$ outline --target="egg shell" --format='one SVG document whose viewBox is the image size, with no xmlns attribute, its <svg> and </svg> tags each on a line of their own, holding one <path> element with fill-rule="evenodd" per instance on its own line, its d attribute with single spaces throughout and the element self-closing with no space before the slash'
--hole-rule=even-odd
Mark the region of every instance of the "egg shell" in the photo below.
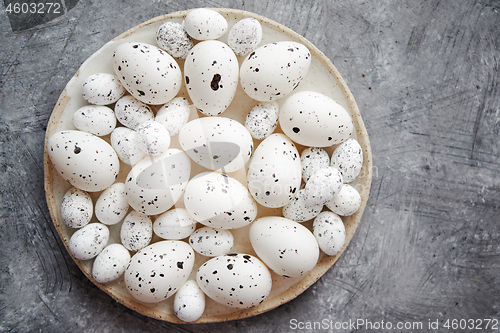
<svg viewBox="0 0 500 333">
<path fill-rule="evenodd" d="M 88 102 L 95 105 L 108 105 L 114 103 L 126 93 L 126 91 L 115 75 L 108 73 L 95 73 L 86 78 L 82 86 L 82 97 Z"/>
<path fill-rule="evenodd" d="M 204 117 L 192 120 L 182 127 L 179 133 L 179 142 L 182 148 L 193 161 L 206 168 L 214 171 L 231 172 L 244 168 L 253 153 L 253 141 L 251 136 L 247 129 L 239 122 L 229 118 L 223 117 Z"/>
<path fill-rule="evenodd" d="M 245 126 L 250 133 L 252 137 L 258 140 L 264 139 L 273 133 L 276 128 L 278 123 L 279 107 L 278 102 L 270 102 L 266 103 L 260 103 L 253 107 L 251 111 L 247 115 L 245 121 Z"/>
<path fill-rule="evenodd" d="M 331 161 L 331 165 L 338 168 L 342 174 L 345 183 L 350 183 L 359 175 L 362 168 L 363 162 L 363 153 L 362 149 L 357 140 L 350 138 L 338 146 L 334 151 L 332 155 Z"/>
<path fill-rule="evenodd" d="M 230 252 L 234 244 L 234 238 L 232 234 L 229 230 L 223 229 L 216 229 L 209 227 L 202 227 L 194 232 L 189 239 L 189 243 L 195 251 L 204 256 L 213 257 L 225 254 Z"/>
<path fill-rule="evenodd" d="M 110 134 L 116 126 L 116 118 L 113 110 L 107 106 L 95 105 L 88 105 L 80 108 L 73 114 L 73 123 L 75 127 L 81 131 L 84 131 L 98 136 L 102 136 Z"/>
<path fill-rule="evenodd" d="M 302 177 L 305 182 L 309 179 L 311 175 L 315 173 L 319 169 L 328 167 L 330 164 L 330 158 L 327 151 L 321 148 L 315 147 L 308 147 L 302 151 L 301 156 Z"/>
<path fill-rule="evenodd" d="M 131 257 L 129 251 L 121 244 L 114 243 L 105 247 L 99 255 L 94 260 L 92 268 L 92 277 L 99 283 L 107 283 L 115 280 L 121 276 L 124 272 L 129 263 Z"/>
<path fill-rule="evenodd" d="M 172 57 L 180 59 L 184 59 L 193 45 L 192 41 L 186 32 L 183 26 L 179 23 L 171 21 L 167 21 L 160 26 L 156 32 L 156 41 L 159 47 L 169 53 Z"/>
<path fill-rule="evenodd" d="M 239 74 L 239 66 L 238 61 L 234 53 L 225 43 L 219 41 L 211 40 L 198 43 L 191 50 L 185 60 L 184 69 L 185 81 L 189 96 L 191 100 L 201 113 L 212 116 L 219 115 L 225 111 L 233 99 L 237 89 Z"/>
<path fill-rule="evenodd" d="M 130 95 L 126 95 L 119 99 L 116 103 L 114 109 L 115 115 L 118 121 L 125 126 L 131 129 L 135 129 L 141 124 L 149 120 L 153 120 L 155 116 L 150 106 L 140 101 L 134 97 Z"/>
<path fill-rule="evenodd" d="M 76 187 L 85 191 L 91 192 L 102 191 L 113 183 L 118 175 L 119 171 L 119 162 L 118 157 L 114 149 L 104 140 L 92 134 L 80 131 L 71 130 L 57 132 L 50 137 L 47 144 L 49 157 L 55 168 L 60 175 L 71 184 Z"/>
<path fill-rule="evenodd" d="M 265 265 L 256 257 L 251 255 L 238 253 L 232 253 L 213 258 L 204 263 L 197 271 L 196 280 L 200 288 L 208 297 L 221 304 L 240 309 L 244 309 L 253 307 L 263 302 L 268 296 L 271 290 L 272 284 L 271 274 Z"/>
<path fill-rule="evenodd" d="M 343 184 L 343 180 L 342 175 L 338 169 L 334 167 L 326 167 L 318 170 L 310 177 L 305 186 L 304 192 L 305 202 L 308 205 L 323 205 L 332 200 L 334 197 L 340 190 Z"/>
<path fill-rule="evenodd" d="M 349 216 L 357 212 L 361 205 L 361 197 L 359 192 L 355 188 L 348 184 L 344 184 L 340 190 L 331 201 L 325 204 L 330 210 L 338 215 L 343 216 Z"/>
<path fill-rule="evenodd" d="M 181 241 L 161 241 L 150 245 L 142 249 L 133 255 L 127 268 L 124 274 L 124 281 L 127 288 L 131 295 L 136 299 L 145 303 L 156 303 L 166 299 L 174 294 L 186 281 L 191 273 L 194 263 L 194 252 L 190 246 L 186 243 Z"/>
<path fill-rule="evenodd" d="M 99 223 L 90 223 L 74 232 L 70 238 L 68 244 L 69 251 L 76 259 L 83 260 L 88 260 L 97 256 L 105 247 L 109 239 L 109 230 L 106 225 Z"/>
<path fill-rule="evenodd" d="M 188 35 L 197 40 L 210 40 L 217 39 L 223 35 L 228 29 L 228 24 L 225 18 L 219 13 L 213 10 L 205 8 L 198 8 L 190 11 L 186 16 L 183 23 L 185 29 Z"/>
<path fill-rule="evenodd" d="M 255 49 L 262 40 L 262 28 L 259 21 L 253 18 L 246 18 L 237 22 L 230 30 L 228 34 L 228 40 L 227 42 L 236 55 L 241 56 L 245 55 L 249 53 Z"/>
<path fill-rule="evenodd" d="M 197 222 L 192 218 L 184 208 L 175 208 L 163 213 L 157 217 L 153 225 L 153 229 L 155 234 L 160 237 L 164 239 L 177 240 L 183 239 L 189 237 L 195 230 Z"/>
<path fill-rule="evenodd" d="M 191 322 L 195 321 L 200 318 L 203 313 L 205 309 L 205 296 L 197 284 L 195 280 L 187 280 L 177 292 L 176 292 L 174 300 L 174 312 L 179 319 L 186 322 Z"/>
<path fill-rule="evenodd" d="M 146 215 L 133 210 L 125 217 L 125 218 L 121 226 L 120 232 L 120 236 L 121 242 L 128 250 L 133 251 L 137 251 L 147 246 L 151 242 L 153 230 L 152 226 L 152 222 L 150 218 Z"/>
<path fill-rule="evenodd" d="M 255 218 L 257 214 L 257 206 L 244 185 L 228 175 L 215 172 L 203 172 L 192 178 L 187 185 L 184 196 L 184 205 L 189 214 L 197 221 L 207 226 L 215 228 L 233 229 L 242 227 L 251 223 Z"/>
<path fill-rule="evenodd" d="M 307 74 L 311 63 L 311 55 L 308 49 L 303 45 L 299 43 L 291 41 L 281 41 L 264 45 L 251 52 L 244 60 L 240 68 L 240 81 L 243 89 L 247 95 L 256 100 L 266 102 L 276 100 L 285 96 L 293 91 Z"/>
<path fill-rule="evenodd" d="M 161 123 L 151 120 L 143 123 L 136 128 L 136 130 L 138 141 L 137 141 L 140 149 L 145 152 L 149 155 L 160 155 L 166 152 L 170 146 L 171 140 L 170 135 L 167 129 Z"/>
<path fill-rule="evenodd" d="M 93 214 L 93 203 L 90 195 L 86 192 L 72 186 L 64 195 L 60 207 L 60 217 L 64 224 L 72 228 L 81 228 L 89 223 Z"/>
<path fill-rule="evenodd" d="M 330 256 L 337 254 L 343 247 L 345 240 L 345 227 L 343 222 L 337 214 L 325 210 L 316 217 L 313 223 L 313 233 L 322 251 L 326 254 Z"/>
<path fill-rule="evenodd" d="M 296 222 L 304 222 L 310 220 L 314 218 L 321 212 L 323 208 L 323 204 L 315 205 L 311 205 L 306 203 L 305 196 L 305 190 L 301 188 L 297 193 L 293 199 L 285 206 L 283 208 L 283 216 L 288 219 L 292 220 Z"/>
<path fill-rule="evenodd" d="M 308 91 L 303 91 L 292 94 L 288 97 L 280 108 L 279 122 L 283 131 L 292 141 L 306 146 L 317 147 L 326 147 L 341 143 L 346 140 L 352 135 L 354 128 L 351 117 L 345 109 L 331 98 L 325 95 L 316 92 Z"/>
<path fill-rule="evenodd" d="M 305 275 L 311 271 L 315 266 L 319 257 L 319 251 L 318 244 L 315 237 L 306 227 L 301 224 L 285 218 L 276 216 L 258 218 L 254 221 L 250 228 L 249 235 L 252 246 L 258 256 L 271 270 L 280 275 L 287 277 L 300 277 Z"/>
<path fill-rule="evenodd" d="M 275 208 L 284 206 L 290 202 L 299 188 L 301 183 L 301 164 L 299 154 L 294 144 L 284 135 L 280 133 L 275 133 L 263 140 L 255 150 L 253 155 L 248 165 L 247 179 L 247 183 L 249 191 L 255 200 L 260 204 L 267 207 Z"/>
<path fill-rule="evenodd" d="M 170 148 L 163 155 L 146 157 L 134 166 L 129 173 L 125 182 L 127 199 L 131 207 L 138 212 L 148 215 L 155 215 L 163 213 L 172 207 L 182 195 L 189 179 L 191 170 L 191 164 L 189 158 L 185 153 L 178 149 Z"/>
<path fill-rule="evenodd" d="M 161 123 L 168 131 L 171 136 L 177 135 L 182 127 L 187 123 L 189 118 L 190 112 L 190 107 L 189 103 L 186 98 L 182 97 L 177 97 L 168 103 L 162 106 L 157 112 L 155 117 L 155 121 Z"/>
<path fill-rule="evenodd" d="M 127 214 L 129 207 L 125 192 L 125 184 L 120 182 L 113 184 L 101 193 L 96 202 L 95 207 L 95 215 L 100 222 L 106 225 L 114 225 L 121 221 Z"/>
<path fill-rule="evenodd" d="M 166 103 L 173 99 L 179 91 L 182 83 L 182 77 L 180 69 L 175 59 L 162 49 L 150 44 L 135 42 L 129 42 L 118 45 L 113 55 L 114 70 L 119 80 L 130 94 L 143 103 L 157 105 Z"/>
<path fill-rule="evenodd" d="M 137 133 L 133 130 L 125 127 L 118 127 L 113 130 L 110 137 L 111 145 L 116 152 L 120 160 L 124 163 L 128 165 L 134 165 L 148 155 L 139 148 Z"/>
</svg>

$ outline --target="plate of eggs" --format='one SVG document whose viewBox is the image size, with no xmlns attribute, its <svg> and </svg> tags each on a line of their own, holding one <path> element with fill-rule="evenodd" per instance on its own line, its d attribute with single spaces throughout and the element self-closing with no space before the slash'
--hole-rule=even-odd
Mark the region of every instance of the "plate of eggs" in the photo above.
<svg viewBox="0 0 500 333">
<path fill-rule="evenodd" d="M 175 323 L 205 323 L 240 319 L 266 312 L 298 296 L 330 269 L 346 248 L 360 222 L 370 191 L 372 165 L 369 139 L 358 107 L 344 80 L 328 58 L 305 38 L 280 24 L 253 13 L 231 9 L 198 8 L 156 17 L 123 33 L 103 46 L 83 63 L 60 96 L 49 121 L 46 133 L 44 163 L 46 198 L 54 225 L 68 251 L 81 270 L 93 283 L 120 303 L 146 316 Z"/>
</svg>

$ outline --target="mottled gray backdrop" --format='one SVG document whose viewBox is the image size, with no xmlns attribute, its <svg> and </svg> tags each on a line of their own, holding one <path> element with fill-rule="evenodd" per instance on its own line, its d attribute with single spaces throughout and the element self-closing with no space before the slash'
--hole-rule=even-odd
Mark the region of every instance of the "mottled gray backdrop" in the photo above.
<svg viewBox="0 0 500 333">
<path fill-rule="evenodd" d="M 342 323 L 362 319 L 374 322 L 423 322 L 424 327 L 437 320 L 442 332 L 447 319 L 500 318 L 500 113 L 500 71 L 500 1 L 447 0 L 403 1 L 399 0 L 327 1 L 230 0 L 210 1 L 179 0 L 163 1 L 64 1 L 63 14 L 52 17 L 9 18 L 5 9 L 11 1 L 5 0 L 0 6 L 0 271 L 0 331 L 27 332 L 148 332 L 152 331 L 205 332 L 242 330 L 248 332 L 287 332 L 299 325 L 325 320 Z M 270 312 L 248 319 L 218 324 L 176 325 L 144 317 L 117 303 L 88 280 L 70 258 L 52 225 L 45 200 L 43 185 L 43 143 L 47 122 L 59 95 L 82 62 L 109 40 L 126 30 L 155 16 L 194 7 L 229 7 L 255 12 L 287 26 L 306 37 L 330 58 L 346 80 L 359 106 L 371 140 L 374 164 L 374 176 L 368 205 L 358 230 L 344 255 L 320 280 L 296 299 Z M 365 326 L 354 331 L 369 331 Z"/>
</svg>

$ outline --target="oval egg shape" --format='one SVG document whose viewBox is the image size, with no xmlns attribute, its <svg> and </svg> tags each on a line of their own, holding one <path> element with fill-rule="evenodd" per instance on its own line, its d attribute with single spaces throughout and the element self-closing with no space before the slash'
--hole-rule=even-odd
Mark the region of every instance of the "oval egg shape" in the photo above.
<svg viewBox="0 0 500 333">
<path fill-rule="evenodd" d="M 113 55 L 113 63 L 115 74 L 126 89 L 131 95 L 143 103 L 157 105 L 166 103 L 173 99 L 179 91 L 182 83 L 182 77 L 180 68 L 174 58 L 165 51 L 153 45 L 136 42 L 128 42 L 119 45 L 116 49 Z"/>
<path fill-rule="evenodd" d="M 308 49 L 303 45 L 299 43 L 291 41 L 282 41 L 264 45 L 254 50 L 246 57 L 241 66 L 240 71 L 240 79 L 241 85 L 246 94 L 257 101 L 267 102 L 279 99 L 291 93 L 300 83 L 307 74 L 311 63 L 311 55 Z"/>
<path fill-rule="evenodd" d="M 189 243 L 193 248 L 197 252 L 204 256 L 213 257 L 225 254 L 231 251 L 234 243 L 234 238 L 232 234 L 229 230 L 223 229 L 216 229 L 209 227 L 202 227 L 194 232 L 189 239 Z"/>
<path fill-rule="evenodd" d="M 333 199 L 325 204 L 330 210 L 338 215 L 343 216 L 349 216 L 353 214 L 358 211 L 361 205 L 361 197 L 359 192 L 352 186 L 348 184 L 343 184 L 343 185 L 339 192 L 335 195 Z"/>
<path fill-rule="evenodd" d="M 115 75 L 108 73 L 95 73 L 86 78 L 82 86 L 82 97 L 88 102 L 95 105 L 108 105 L 115 102 L 124 95 L 126 91 Z"/>
<path fill-rule="evenodd" d="M 104 140 L 92 134 L 80 131 L 71 130 L 57 132 L 48 139 L 47 148 L 49 157 L 55 168 L 60 175 L 72 185 L 82 190 L 90 192 L 102 191 L 112 184 L 115 180 L 119 172 L 119 162 L 118 157 L 114 149 Z"/>
<path fill-rule="evenodd" d="M 163 213 L 157 217 L 153 225 L 153 229 L 155 234 L 160 237 L 164 239 L 175 240 L 179 240 L 190 236 L 195 230 L 197 222 L 192 218 L 184 208 L 175 208 Z"/>
<path fill-rule="evenodd" d="M 102 192 L 96 202 L 95 207 L 95 214 L 98 220 L 102 223 L 108 225 L 113 225 L 118 223 L 125 217 L 127 212 L 129 208 L 129 204 L 126 198 L 125 189 L 125 183 L 115 183 Z"/>
<path fill-rule="evenodd" d="M 131 257 L 129 251 L 121 244 L 114 243 L 106 246 L 100 254 L 94 260 L 92 268 L 92 277 L 99 283 L 107 283 L 115 280 L 123 274 L 129 263 Z"/>
<path fill-rule="evenodd" d="M 120 160 L 124 163 L 128 165 L 134 165 L 148 155 L 145 152 L 141 150 L 139 146 L 137 133 L 133 130 L 129 128 L 123 127 L 118 127 L 113 130 L 110 137 L 111 145 L 116 152 Z"/>
<path fill-rule="evenodd" d="M 331 166 L 338 168 L 343 175 L 344 183 L 350 183 L 359 175 L 362 168 L 363 162 L 363 152 L 361 147 L 357 140 L 350 138 L 338 146 L 334 151 L 332 155 L 331 162 Z"/>
<path fill-rule="evenodd" d="M 221 304 L 240 309 L 244 309 L 253 307 L 263 302 L 268 296 L 271 290 L 272 284 L 271 274 L 267 268 L 259 259 L 252 255 L 236 253 L 233 253 L 213 258 L 204 263 L 198 270 L 196 277 L 199 286 L 204 293 L 213 300 Z"/>
<path fill-rule="evenodd" d="M 191 322 L 195 321 L 200 318 L 203 313 L 205 309 L 205 296 L 197 284 L 195 280 L 187 280 L 177 292 L 176 292 L 174 300 L 174 312 L 179 319 L 186 322 Z"/>
<path fill-rule="evenodd" d="M 125 218 L 121 226 L 120 232 L 120 236 L 121 242 L 128 250 L 134 252 L 140 250 L 151 243 L 153 229 L 152 228 L 152 223 L 151 219 L 147 215 L 140 213 L 136 211 L 131 211 Z"/>
<path fill-rule="evenodd" d="M 88 260 L 97 256 L 105 247 L 109 239 L 109 231 L 108 227 L 100 223 L 90 223 L 75 232 L 69 239 L 68 246 L 70 252 L 76 259 L 83 260 Z"/>
<path fill-rule="evenodd" d="M 317 241 L 313 234 L 303 225 L 288 219 L 276 216 L 260 218 L 253 222 L 250 228 L 249 235 L 252 246 L 258 256 L 271 270 L 280 275 L 287 277 L 300 277 L 305 275 L 311 271 L 315 266 L 319 257 L 319 249 Z"/>
<path fill-rule="evenodd" d="M 219 115 L 225 111 L 233 99 L 237 89 L 239 74 L 239 67 L 237 59 L 233 51 L 224 43 L 214 40 L 197 43 L 191 50 L 185 60 L 184 69 L 185 81 L 189 96 L 194 104 L 202 114 L 213 116 Z"/>
<path fill-rule="evenodd" d="M 249 191 L 255 200 L 260 204 L 267 207 L 275 208 L 284 206 L 290 202 L 299 188 L 301 183 L 301 164 L 299 154 L 294 144 L 284 135 L 280 133 L 276 133 L 271 135 L 262 141 L 255 151 L 248 165 L 247 179 L 247 183 Z"/>
<path fill-rule="evenodd" d="M 324 253 L 330 256 L 337 254 L 342 250 L 345 240 L 346 235 L 344 223 L 338 215 L 332 212 L 326 211 L 319 214 L 315 219 L 313 223 L 313 233 L 317 241 L 319 246 Z"/>
<path fill-rule="evenodd" d="M 185 18 L 183 24 L 186 31 L 189 36 L 197 40 L 210 40 L 220 38 L 227 30 L 228 24 L 225 18 L 219 13 L 213 10 L 206 8 L 197 8 L 190 11 Z"/>
<path fill-rule="evenodd" d="M 194 263 L 194 252 L 190 246 L 186 243 L 181 241 L 160 241 L 144 248 L 139 251 L 131 258 L 130 263 L 125 271 L 124 276 L 125 285 L 132 296 L 139 301 L 146 303 L 156 303 L 164 300 L 173 295 L 186 281 L 191 273 Z"/>
<path fill-rule="evenodd" d="M 205 117 L 192 120 L 182 127 L 179 133 L 179 141 L 183 149 L 190 158 L 198 164 L 208 169 L 228 173 L 244 168 L 253 153 L 253 141 L 251 136 L 247 129 L 240 123 L 232 119 L 224 117 Z"/>
<path fill-rule="evenodd" d="M 81 228 L 89 223 L 93 215 L 93 203 L 90 195 L 86 192 L 73 187 L 67 191 L 63 197 L 60 208 L 60 218 L 66 225 L 72 228 Z"/>
<path fill-rule="evenodd" d="M 116 118 L 113 109 L 106 106 L 94 105 L 88 105 L 80 108 L 74 113 L 73 118 L 73 123 L 77 129 L 99 136 L 103 136 L 111 133 L 115 129 L 116 125 Z"/>
</svg>

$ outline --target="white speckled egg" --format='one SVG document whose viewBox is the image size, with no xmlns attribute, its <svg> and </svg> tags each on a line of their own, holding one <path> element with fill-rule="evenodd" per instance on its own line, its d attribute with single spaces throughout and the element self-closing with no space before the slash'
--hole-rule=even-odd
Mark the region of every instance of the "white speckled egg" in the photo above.
<svg viewBox="0 0 500 333">
<path fill-rule="evenodd" d="M 104 140 L 94 135 L 85 132 L 73 130 L 56 132 L 48 139 L 47 148 L 49 157 L 55 168 L 62 177 L 75 187 L 90 192 L 102 191 L 114 182 L 119 172 L 119 159 L 114 149 Z"/>
<path fill-rule="evenodd" d="M 301 154 L 302 177 L 305 182 L 309 179 L 311 175 L 315 173 L 319 169 L 328 167 L 330 164 L 330 158 L 326 150 L 319 148 L 314 147 L 310 147 L 303 150 Z"/>
<path fill-rule="evenodd" d="M 267 207 L 275 208 L 284 206 L 290 202 L 299 188 L 301 183 L 301 166 L 299 154 L 294 144 L 284 135 L 280 133 L 276 133 L 271 135 L 262 141 L 255 151 L 248 165 L 247 180 L 248 189 L 255 200 L 260 204 Z"/>
<path fill-rule="evenodd" d="M 170 145 L 171 140 L 170 135 L 167 129 L 160 123 L 153 120 L 150 120 L 139 125 L 136 130 L 138 141 L 137 141 L 140 149 L 145 152 L 149 155 L 160 155 L 166 152 Z"/>
<path fill-rule="evenodd" d="M 128 250 L 121 244 L 114 243 L 106 246 L 100 254 L 94 260 L 92 268 L 92 277 L 99 283 L 107 283 L 115 280 L 123 274 L 130 261 L 131 256 Z"/>
<path fill-rule="evenodd" d="M 142 249 L 132 256 L 130 263 L 124 274 L 125 285 L 132 296 L 139 301 L 146 303 L 156 303 L 166 299 L 174 294 L 187 280 L 193 268 L 195 256 L 193 250 L 186 242 L 180 241 L 169 241 L 165 240 L 150 245 Z"/>
<path fill-rule="evenodd" d="M 165 212 L 158 216 L 153 225 L 153 229 L 155 234 L 163 239 L 178 240 L 188 237 L 195 231 L 196 225 L 197 222 L 192 218 L 184 208 L 176 208 Z"/>
<path fill-rule="evenodd" d="M 331 161 L 331 165 L 339 169 L 342 174 L 345 183 L 349 183 L 353 181 L 359 174 L 361 170 L 363 162 L 363 153 L 362 149 L 357 140 L 350 138 L 338 146 L 334 151 L 332 155 Z"/>
<path fill-rule="evenodd" d="M 128 250 L 133 251 L 137 251 L 143 248 L 148 245 L 151 241 L 152 237 L 152 223 L 151 219 L 147 215 L 140 213 L 136 211 L 131 211 L 125 218 L 121 226 L 120 233 L 121 242 Z"/>
<path fill-rule="evenodd" d="M 311 205 L 305 202 L 305 190 L 301 189 L 291 201 L 287 205 L 283 207 L 283 217 L 287 218 L 296 222 L 304 222 L 312 219 L 316 217 L 323 209 L 323 205 Z"/>
<path fill-rule="evenodd" d="M 225 18 L 219 13 L 213 10 L 205 8 L 198 8 L 190 11 L 186 16 L 183 23 L 185 29 L 188 35 L 197 40 L 208 40 L 217 39 L 223 35 L 228 29 L 228 24 Z"/>
<path fill-rule="evenodd" d="M 332 212 L 326 211 L 319 214 L 315 219 L 313 223 L 313 233 L 322 251 L 331 256 L 340 252 L 343 247 L 345 240 L 345 227 L 343 222 L 339 216 Z"/>
<path fill-rule="evenodd" d="M 232 234 L 229 230 L 223 229 L 216 229 L 209 227 L 202 227 L 194 232 L 189 239 L 189 243 L 195 251 L 205 256 L 213 257 L 225 254 L 230 252 L 233 246 L 234 242 L 234 238 Z"/>
<path fill-rule="evenodd" d="M 118 127 L 113 130 L 110 137 L 111 145 L 116 152 L 120 160 L 124 163 L 128 165 L 134 165 L 148 155 L 140 149 L 138 142 L 137 134 L 134 130 L 124 127 Z"/>
<path fill-rule="evenodd" d="M 156 215 L 164 212 L 174 205 L 183 193 L 189 179 L 191 170 L 191 163 L 188 156 L 179 149 L 171 148 L 163 155 L 146 157 L 134 166 L 128 175 L 125 183 L 127 200 L 132 208 L 137 211 L 147 215 Z"/>
<path fill-rule="evenodd" d="M 206 295 L 218 303 L 232 307 L 242 309 L 251 308 L 263 302 L 268 296 L 271 290 L 272 284 L 271 274 L 267 268 L 257 257 L 248 254 L 233 253 L 213 258 L 204 263 L 198 270 L 196 277 L 199 286 Z"/>
<path fill-rule="evenodd" d="M 79 108 L 73 115 L 73 124 L 77 129 L 99 136 L 103 136 L 111 133 L 116 126 L 116 118 L 113 110 L 107 106 L 97 105 L 90 105 Z"/>
<path fill-rule="evenodd" d="M 168 52 L 171 56 L 175 58 L 184 59 L 191 48 L 192 48 L 193 44 L 191 40 L 185 30 L 183 26 L 179 23 L 171 21 L 167 21 L 161 25 L 158 29 L 156 33 L 156 41 L 159 47 Z"/>
<path fill-rule="evenodd" d="M 95 214 L 98 220 L 102 223 L 108 225 L 113 225 L 118 223 L 125 217 L 128 210 L 129 206 L 125 193 L 125 184 L 120 182 L 119 183 L 115 183 L 102 192 L 98 198 L 95 205 Z"/>
<path fill-rule="evenodd" d="M 119 122 L 125 126 L 131 129 L 135 129 L 141 124 L 149 120 L 154 120 L 154 114 L 150 106 L 149 106 L 130 95 L 126 95 L 118 100 L 115 105 L 114 109 L 115 115 Z"/>
<path fill-rule="evenodd" d="M 257 214 L 257 206 L 244 185 L 228 175 L 215 172 L 205 172 L 197 175 L 191 179 L 187 185 L 184 196 L 184 201 L 185 207 L 189 214 L 197 221 L 207 226 L 215 228 L 233 229 L 242 227 L 251 223 L 255 218 Z"/>
<path fill-rule="evenodd" d="M 315 266 L 319 257 L 319 251 L 318 244 L 314 236 L 306 227 L 301 224 L 285 218 L 276 216 L 260 218 L 254 221 L 250 228 L 249 235 L 252 246 L 258 256 L 271 270 L 280 275 L 287 277 L 300 277 L 305 275 L 311 271 Z"/>
<path fill-rule="evenodd" d="M 181 97 L 177 97 L 170 102 L 162 106 L 158 111 L 155 118 L 155 121 L 161 123 L 168 131 L 171 136 L 177 135 L 182 127 L 186 124 L 189 118 L 190 112 L 190 107 L 189 103 L 186 98 Z"/>
<path fill-rule="evenodd" d="M 359 192 L 355 188 L 348 184 L 344 184 L 340 190 L 331 201 L 325 204 L 330 210 L 338 215 L 343 216 L 349 216 L 357 212 L 361 205 L 361 197 Z"/>
<path fill-rule="evenodd" d="M 93 212 L 93 203 L 90 195 L 86 192 L 76 188 L 72 187 L 67 191 L 63 197 L 60 208 L 60 217 L 63 222 L 68 226 L 72 228 L 80 228 L 88 224 L 92 218 Z"/>
<path fill-rule="evenodd" d="M 253 141 L 251 136 L 247 129 L 240 123 L 232 119 L 223 117 L 203 117 L 191 121 L 181 128 L 179 135 L 179 141 L 182 148 L 191 159 L 200 165 L 211 170 L 226 172 L 232 172 L 243 168 L 249 160 L 253 152 Z"/>
<path fill-rule="evenodd" d="M 253 138 L 260 140 L 264 139 L 273 133 L 276 128 L 278 123 L 279 107 L 277 102 L 270 102 L 266 103 L 260 103 L 253 107 L 251 111 L 247 115 L 245 121 L 245 126 L 248 130 Z"/>
<path fill-rule="evenodd" d="M 120 81 L 130 94 L 144 103 L 149 104 L 157 105 L 166 103 L 173 99 L 178 93 L 182 83 L 182 77 L 180 69 L 175 59 L 166 52 L 156 46 L 143 43 L 133 42 L 129 42 L 118 45 L 113 55 L 114 67 L 115 73 Z"/>
<path fill-rule="evenodd" d="M 179 319 L 185 322 L 191 322 L 195 321 L 200 318 L 203 313 L 205 309 L 205 296 L 199 287 L 195 280 L 187 280 L 177 292 L 176 292 L 174 300 L 174 312 Z"/>
<path fill-rule="evenodd" d="M 328 167 L 319 169 L 310 177 L 305 186 L 304 193 L 305 199 L 305 203 L 309 205 L 323 205 L 330 201 L 340 190 L 343 184 L 343 180 L 342 175 L 336 167 Z"/>
<path fill-rule="evenodd" d="M 70 238 L 68 244 L 69 250 L 76 259 L 83 260 L 88 260 L 97 256 L 104 248 L 107 244 L 109 237 L 109 231 L 108 227 L 100 223 L 90 223 L 85 226 L 77 230 Z"/>
<path fill-rule="evenodd" d="M 246 94 L 252 98 L 259 101 L 272 101 L 284 97 L 293 91 L 307 74 L 311 63 L 311 55 L 308 49 L 302 44 L 290 41 L 282 41 L 261 46 L 249 54 L 242 63 L 240 70 L 240 79 L 241 85 Z"/>
<path fill-rule="evenodd" d="M 107 105 L 115 102 L 124 95 L 126 91 L 115 75 L 108 73 L 95 73 L 86 78 L 82 86 L 82 95 L 85 100 L 94 105 Z"/>
<path fill-rule="evenodd" d="M 262 28 L 258 20 L 251 18 L 246 18 L 239 21 L 230 29 L 227 42 L 236 55 L 241 56 L 245 55 L 254 50 L 262 40 Z"/>
<path fill-rule="evenodd" d="M 280 110 L 279 121 L 283 132 L 295 142 L 303 145 L 315 147 L 326 147 L 341 143 L 350 137 L 354 129 L 351 117 L 347 111 L 340 105 L 328 96 L 316 92 L 308 91 L 303 91 L 294 94 L 287 98 Z"/>
<path fill-rule="evenodd" d="M 191 50 L 185 60 L 184 69 L 185 81 L 189 96 L 194 104 L 202 114 L 213 116 L 219 115 L 225 111 L 233 99 L 238 85 L 239 69 L 238 61 L 233 51 L 224 43 L 210 40 L 198 43 Z"/>
</svg>

